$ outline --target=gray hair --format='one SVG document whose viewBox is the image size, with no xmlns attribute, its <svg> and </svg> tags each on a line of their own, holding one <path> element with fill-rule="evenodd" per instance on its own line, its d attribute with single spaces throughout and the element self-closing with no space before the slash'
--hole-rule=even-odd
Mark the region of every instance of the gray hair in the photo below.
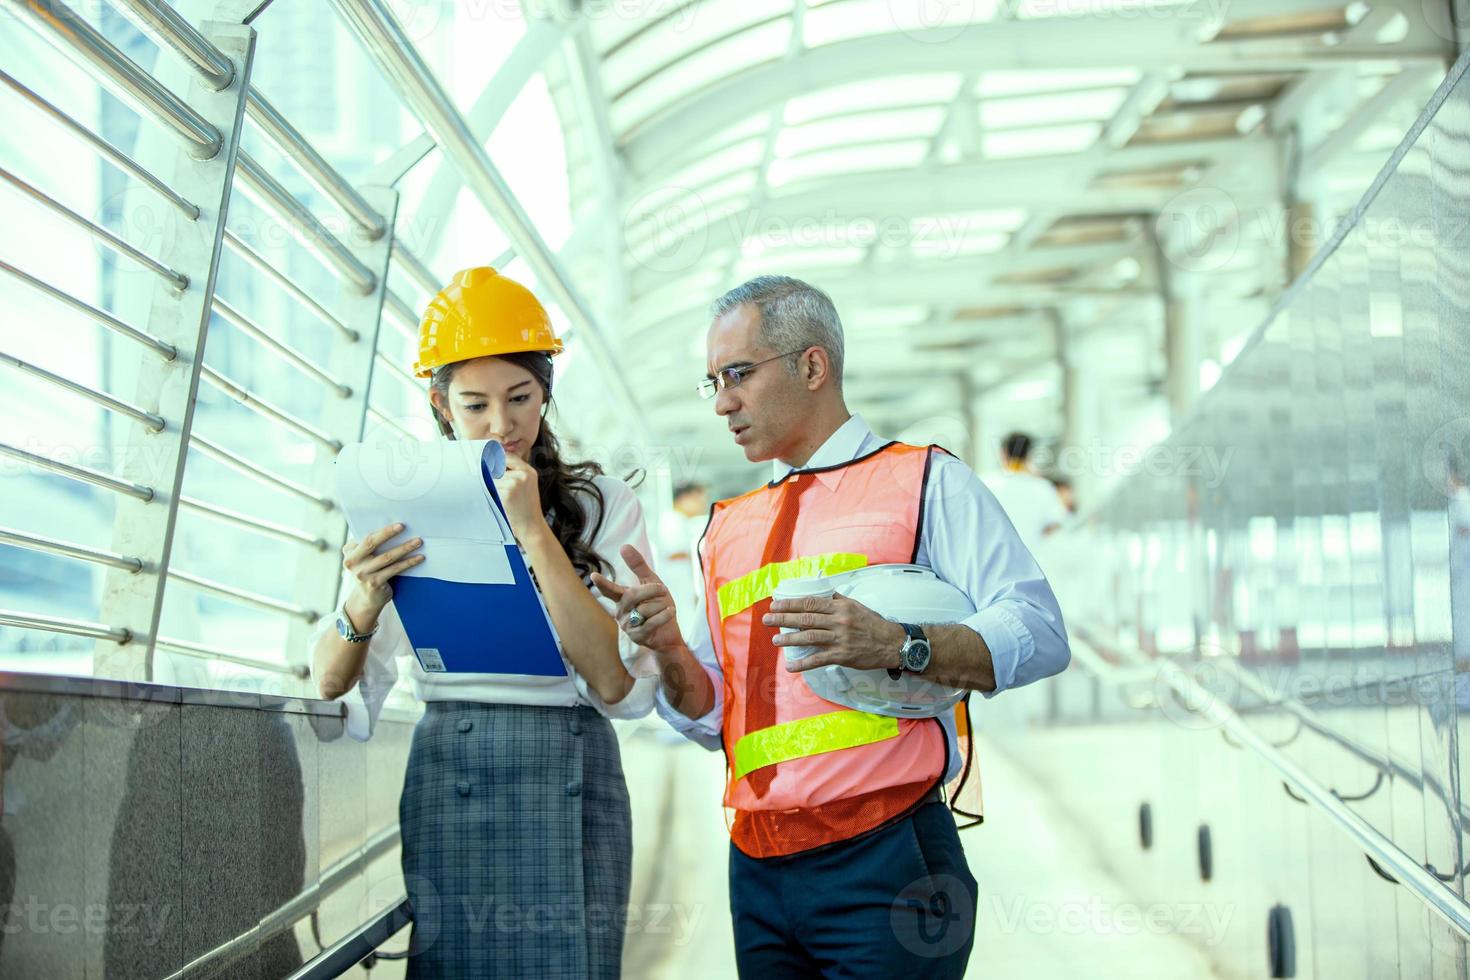
<svg viewBox="0 0 1470 980">
<path fill-rule="evenodd" d="M 842 325 L 834 304 L 825 292 L 801 280 L 792 277 L 768 275 L 754 278 L 724 294 L 712 305 L 711 318 L 717 319 L 739 306 L 748 304 L 756 307 L 761 317 L 760 340 L 763 345 L 779 352 L 803 350 L 813 346 L 820 346 L 828 353 L 834 381 L 841 384 L 843 370 L 844 344 Z"/>
</svg>

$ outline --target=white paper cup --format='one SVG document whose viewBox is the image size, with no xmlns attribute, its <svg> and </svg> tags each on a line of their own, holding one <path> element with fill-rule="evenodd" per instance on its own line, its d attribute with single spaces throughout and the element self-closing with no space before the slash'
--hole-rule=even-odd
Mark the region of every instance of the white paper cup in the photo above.
<svg viewBox="0 0 1470 980">
<path fill-rule="evenodd" d="M 812 597 L 829 598 L 835 595 L 835 590 L 829 578 L 818 576 L 816 577 L 786 579 L 779 584 L 772 594 L 773 599 L 796 599 Z M 816 647 L 802 646 L 783 647 L 788 664 L 807 657 L 816 651 Z M 780 633 L 792 633 L 800 631 L 793 627 L 780 627 Z"/>
</svg>

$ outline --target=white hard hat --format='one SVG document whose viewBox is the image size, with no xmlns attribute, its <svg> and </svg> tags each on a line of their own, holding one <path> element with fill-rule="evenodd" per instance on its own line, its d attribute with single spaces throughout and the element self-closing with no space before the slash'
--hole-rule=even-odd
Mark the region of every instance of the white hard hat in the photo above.
<svg viewBox="0 0 1470 980">
<path fill-rule="evenodd" d="M 891 621 L 915 624 L 955 623 L 975 613 L 974 606 L 963 592 L 939 579 L 931 570 L 907 563 L 870 566 L 831 576 L 786 580 L 775 590 L 775 599 L 841 593 Z M 807 683 L 818 696 L 849 708 L 892 717 L 928 718 L 943 715 L 966 696 L 966 690 L 941 685 L 907 673 L 894 680 L 886 669 L 863 670 L 831 665 L 802 672 Z M 788 661 L 816 652 L 810 647 L 786 647 Z"/>
</svg>

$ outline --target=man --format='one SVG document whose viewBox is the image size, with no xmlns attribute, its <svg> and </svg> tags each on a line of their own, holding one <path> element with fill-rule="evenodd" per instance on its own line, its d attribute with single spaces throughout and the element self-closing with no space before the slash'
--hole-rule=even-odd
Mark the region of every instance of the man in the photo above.
<svg viewBox="0 0 1470 980">
<path fill-rule="evenodd" d="M 1062 527 L 1068 515 L 1057 489 L 1051 482 L 1031 471 L 1028 461 L 1035 441 L 1029 434 L 1012 431 L 1004 440 L 1001 447 L 1003 472 L 987 481 L 989 487 L 1007 514 L 1028 549 L 1036 549 L 1044 538 Z"/>
<path fill-rule="evenodd" d="M 953 718 L 893 720 L 844 708 L 813 695 L 801 672 L 822 665 L 916 670 L 936 682 L 992 694 L 1059 672 L 1070 660 L 1062 619 L 1051 589 L 996 502 L 969 468 L 944 452 L 884 442 L 846 408 L 842 391 L 843 336 L 831 299 L 804 281 L 760 276 L 718 299 L 707 338 L 709 377 L 703 387 L 749 460 L 775 462 L 776 480 L 748 494 L 716 504 L 701 546 L 707 612 L 684 644 L 668 592 L 637 553 L 623 553 L 641 582 L 625 588 L 600 578 L 604 593 L 618 600 L 616 616 L 630 639 L 655 651 L 661 670 L 660 713 L 676 728 L 709 749 L 723 744 L 732 768 L 724 802 L 733 810 L 730 888 L 738 967 L 743 977 L 961 977 L 973 942 L 977 889 L 940 787 L 960 769 Z M 870 564 L 922 564 L 968 595 L 978 612 L 960 624 L 895 624 L 847 597 L 772 601 L 779 580 Z M 812 646 L 818 651 L 788 667 L 781 647 Z M 917 651 L 916 629 L 932 646 L 926 664 L 900 654 Z"/>
</svg>

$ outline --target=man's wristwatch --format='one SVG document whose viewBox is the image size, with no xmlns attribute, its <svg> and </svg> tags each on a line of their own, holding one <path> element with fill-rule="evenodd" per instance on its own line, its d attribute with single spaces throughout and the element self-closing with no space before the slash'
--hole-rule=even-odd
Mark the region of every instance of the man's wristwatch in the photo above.
<svg viewBox="0 0 1470 980">
<path fill-rule="evenodd" d="M 899 651 L 903 670 L 917 674 L 923 673 L 929 665 L 932 653 L 929 641 L 922 628 L 915 624 L 900 623 L 908 637 Z"/>
<path fill-rule="evenodd" d="M 336 626 L 340 636 L 349 643 L 360 643 L 368 641 L 378 630 L 380 623 L 375 625 L 371 631 L 364 633 L 357 632 L 348 617 L 344 608 L 339 610 L 336 622 Z"/>
</svg>

